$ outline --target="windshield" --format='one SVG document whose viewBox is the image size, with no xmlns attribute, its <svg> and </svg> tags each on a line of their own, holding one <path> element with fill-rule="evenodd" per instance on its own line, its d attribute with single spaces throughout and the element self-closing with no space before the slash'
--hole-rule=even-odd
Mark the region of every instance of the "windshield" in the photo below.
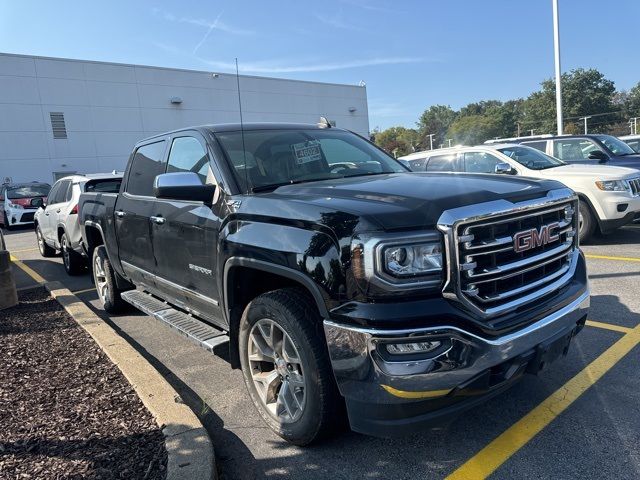
<svg viewBox="0 0 640 480">
<path fill-rule="evenodd" d="M 616 155 L 628 155 L 636 153 L 631 147 L 624 142 L 617 138 L 613 136 L 607 135 L 595 135 L 610 151 Z"/>
<path fill-rule="evenodd" d="M 566 164 L 560 160 L 545 154 L 534 148 L 523 146 L 514 146 L 499 149 L 500 152 L 511 158 L 527 168 L 534 170 L 540 170 L 557 167 Z"/>
<path fill-rule="evenodd" d="M 13 187 L 9 187 L 7 190 L 7 197 L 10 199 L 22 199 L 36 197 L 42 197 L 47 196 L 51 187 L 46 184 L 41 184 L 39 185 L 28 185 Z"/>
<path fill-rule="evenodd" d="M 401 164 L 363 139 L 354 134 L 345 131 L 330 129 L 278 129 L 274 130 L 253 130 L 244 132 L 244 151 L 241 131 L 215 133 L 230 162 L 237 180 L 244 191 L 260 191 L 286 184 L 367 175 L 401 172 L 408 171 Z"/>
</svg>

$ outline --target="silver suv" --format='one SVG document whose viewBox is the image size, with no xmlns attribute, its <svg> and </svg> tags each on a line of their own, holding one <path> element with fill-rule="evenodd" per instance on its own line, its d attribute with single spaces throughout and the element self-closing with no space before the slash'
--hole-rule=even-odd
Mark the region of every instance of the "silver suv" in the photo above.
<svg viewBox="0 0 640 480">
<path fill-rule="evenodd" d="M 50 257 L 55 255 L 57 250 L 61 252 L 65 269 L 69 275 L 76 275 L 84 271 L 86 264 L 86 259 L 81 243 L 82 239 L 78 221 L 78 202 L 81 192 L 91 192 L 118 193 L 122 179 L 122 173 L 113 172 L 109 174 L 99 174 L 75 175 L 62 178 L 53 185 L 47 199 L 47 204 L 43 203 L 35 214 L 34 221 L 39 250 L 43 257 Z"/>
</svg>

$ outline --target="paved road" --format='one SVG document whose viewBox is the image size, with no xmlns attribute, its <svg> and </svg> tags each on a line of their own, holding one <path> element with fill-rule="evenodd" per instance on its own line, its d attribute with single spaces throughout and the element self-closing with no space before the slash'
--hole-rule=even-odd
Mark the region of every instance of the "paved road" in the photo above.
<svg viewBox="0 0 640 480">
<path fill-rule="evenodd" d="M 549 478 L 640 478 L 640 348 L 636 341 L 628 354 L 614 355 L 625 332 L 610 330 L 616 326 L 634 327 L 640 324 L 640 226 L 633 225 L 582 249 L 587 253 L 593 295 L 590 319 L 607 325 L 586 327 L 573 344 L 567 358 L 555 364 L 541 377 L 529 376 L 509 391 L 466 414 L 447 426 L 402 439 L 389 440 L 372 438 L 348 432 L 330 441 L 306 449 L 290 446 L 269 431 L 256 414 L 246 392 L 240 372 L 229 368 L 223 349 L 216 355 L 209 354 L 155 320 L 137 312 L 107 319 L 165 375 L 204 422 L 213 440 L 222 479 L 286 478 L 299 479 L 428 479 L 445 477 L 463 465 L 459 478 L 469 478 L 477 465 L 495 461 L 497 468 L 491 477 L 496 479 Z M 94 291 L 83 291 L 91 287 L 88 276 L 66 277 L 59 258 L 42 259 L 35 248 L 35 238 L 30 230 L 10 232 L 6 240 L 14 256 L 47 280 L 60 280 L 101 315 Z M 576 394 L 577 399 L 558 415 L 553 405 L 547 410 L 551 422 L 536 435 L 531 434 L 521 419 L 540 422 L 535 409 L 552 394 L 562 387 L 559 403 Z M 596 369 L 584 370 L 595 359 L 613 366 L 592 386 Z M 33 285 L 33 279 L 16 267 L 19 286 Z M 506 430 L 508 449 L 502 449 L 493 441 Z M 582 387 L 568 381 L 577 375 L 590 387 L 581 395 Z M 637 260 L 603 258 L 597 257 L 631 257 Z M 522 437 L 522 448 L 512 447 Z"/>
</svg>

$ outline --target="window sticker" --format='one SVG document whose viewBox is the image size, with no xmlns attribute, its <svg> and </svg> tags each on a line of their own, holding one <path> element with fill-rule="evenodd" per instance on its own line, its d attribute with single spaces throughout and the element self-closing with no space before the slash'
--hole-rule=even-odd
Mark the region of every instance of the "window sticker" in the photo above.
<svg viewBox="0 0 640 480">
<path fill-rule="evenodd" d="M 291 146 L 297 163 L 301 165 L 306 163 L 318 161 L 322 161 L 322 155 L 320 142 L 315 140 L 294 144 Z"/>
</svg>

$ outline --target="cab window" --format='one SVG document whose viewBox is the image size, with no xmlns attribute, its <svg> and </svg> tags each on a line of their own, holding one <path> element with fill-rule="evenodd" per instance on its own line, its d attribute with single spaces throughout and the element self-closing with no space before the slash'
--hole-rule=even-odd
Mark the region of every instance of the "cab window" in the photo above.
<svg viewBox="0 0 640 480">
<path fill-rule="evenodd" d="M 451 154 L 449 155 L 440 155 L 434 156 L 429 159 L 427 164 L 426 171 L 433 172 L 451 172 L 456 171 L 455 164 L 456 154 Z"/>
<path fill-rule="evenodd" d="M 493 155 L 485 152 L 464 152 L 464 168 L 465 172 L 474 173 L 495 173 L 495 168 L 498 163 L 505 163 Z"/>
<path fill-rule="evenodd" d="M 577 160 L 588 159 L 590 153 L 596 150 L 600 150 L 598 146 L 592 141 L 588 139 L 563 139 L 561 140 L 554 140 L 553 145 L 553 156 L 562 160 Z"/>
<path fill-rule="evenodd" d="M 193 137 L 179 137 L 173 140 L 169 154 L 169 159 L 167 163 L 167 173 L 180 172 L 192 172 L 198 174 L 203 184 L 210 183 L 215 183 L 209 162 L 209 157 L 205 149 L 197 138 Z"/>
<path fill-rule="evenodd" d="M 139 147 L 136 151 L 133 158 L 129 173 L 126 191 L 130 194 L 144 196 L 152 196 L 153 188 L 153 183 L 156 176 L 164 172 L 163 158 L 165 146 L 165 140 L 149 144 Z"/>
</svg>

